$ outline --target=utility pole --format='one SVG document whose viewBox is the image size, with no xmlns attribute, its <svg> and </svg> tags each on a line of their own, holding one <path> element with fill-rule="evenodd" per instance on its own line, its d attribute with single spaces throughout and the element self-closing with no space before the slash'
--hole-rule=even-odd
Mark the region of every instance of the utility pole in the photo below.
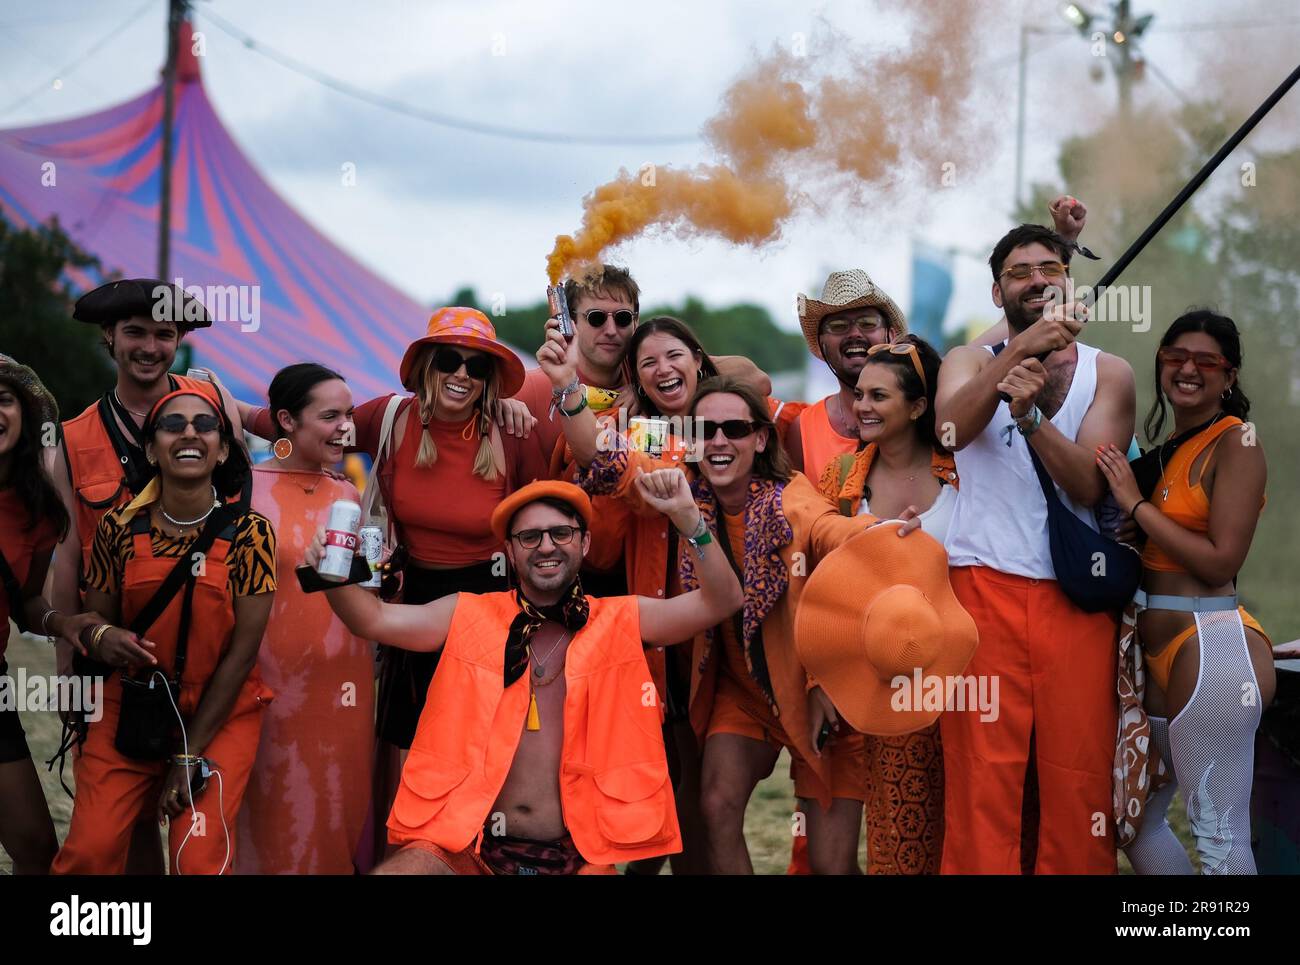
<svg viewBox="0 0 1300 965">
<path fill-rule="evenodd" d="M 171 181 L 173 158 L 173 143 L 175 100 L 175 87 L 180 25 L 188 13 L 188 0 L 169 0 L 167 28 L 167 55 L 163 73 L 164 102 L 162 124 L 162 150 L 160 176 L 159 234 L 158 239 L 158 279 L 170 284 Z"/>
<path fill-rule="evenodd" d="M 1154 18 L 1153 13 L 1135 17 L 1132 12 L 1130 0 L 1115 0 L 1111 4 L 1111 24 L 1103 27 L 1097 17 L 1077 3 L 1068 3 L 1061 10 L 1062 16 L 1076 27 L 1080 35 L 1093 41 L 1104 40 L 1108 56 L 1112 49 L 1117 55 L 1111 62 L 1118 86 L 1118 104 L 1120 117 L 1125 122 L 1130 121 L 1132 108 L 1132 83 L 1141 73 L 1144 61 L 1137 46 L 1139 40 Z"/>
</svg>

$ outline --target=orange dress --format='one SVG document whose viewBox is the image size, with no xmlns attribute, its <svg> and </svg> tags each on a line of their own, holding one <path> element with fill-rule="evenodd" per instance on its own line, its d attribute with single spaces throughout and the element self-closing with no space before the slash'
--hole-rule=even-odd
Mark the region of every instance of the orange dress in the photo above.
<svg viewBox="0 0 1300 965">
<path fill-rule="evenodd" d="M 352 484 L 319 473 L 285 472 L 273 466 L 255 469 L 252 505 L 271 521 L 277 535 L 277 569 L 282 575 L 257 663 L 263 679 L 278 695 L 264 716 L 260 745 L 240 815 L 236 874 L 351 874 L 369 813 L 374 742 L 374 645 L 350 633 L 321 594 L 305 595 L 291 575 L 335 499 L 359 499 Z"/>
</svg>

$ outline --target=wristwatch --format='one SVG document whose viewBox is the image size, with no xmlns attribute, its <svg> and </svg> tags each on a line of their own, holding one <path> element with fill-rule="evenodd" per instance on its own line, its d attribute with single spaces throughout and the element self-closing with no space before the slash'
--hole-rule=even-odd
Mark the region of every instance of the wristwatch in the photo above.
<svg viewBox="0 0 1300 965">
<path fill-rule="evenodd" d="M 705 521 L 701 515 L 694 531 L 690 534 L 682 534 L 695 550 L 700 559 L 704 558 L 704 546 L 712 543 L 712 536 Z"/>
</svg>

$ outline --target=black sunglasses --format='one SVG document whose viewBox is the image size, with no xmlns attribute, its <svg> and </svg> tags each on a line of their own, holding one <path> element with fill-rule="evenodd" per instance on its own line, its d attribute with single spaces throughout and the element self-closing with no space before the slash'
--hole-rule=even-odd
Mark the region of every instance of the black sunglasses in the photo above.
<svg viewBox="0 0 1300 965">
<path fill-rule="evenodd" d="M 701 428 L 702 434 L 701 438 L 706 441 L 713 439 L 720 429 L 726 438 L 732 440 L 738 440 L 746 437 L 754 433 L 758 427 L 754 421 L 735 419 L 720 421 L 697 419 L 697 423 Z"/>
<path fill-rule="evenodd" d="M 544 529 L 530 529 L 511 534 L 512 538 L 516 539 L 523 548 L 530 549 L 535 548 L 540 545 L 543 534 L 549 534 L 552 543 L 558 546 L 568 544 L 573 538 L 575 534 L 581 531 L 580 527 L 568 525 L 560 525 Z"/>
<path fill-rule="evenodd" d="M 481 355 L 467 358 L 455 350 L 441 345 L 435 350 L 433 358 L 435 368 L 440 372 L 448 375 L 456 373 L 463 365 L 468 376 L 472 379 L 481 381 L 486 380 L 491 373 L 493 364 L 489 358 Z"/>
<path fill-rule="evenodd" d="M 585 320 L 594 328 L 601 328 L 610 316 L 605 310 L 593 309 L 584 313 Z M 635 319 L 635 313 L 627 310 L 619 310 L 612 315 L 615 324 L 620 329 L 625 328 L 632 324 Z"/>
<path fill-rule="evenodd" d="M 170 413 L 157 419 L 155 425 L 156 429 L 175 434 L 182 434 L 188 425 L 192 423 L 196 434 L 206 434 L 218 431 L 221 425 L 219 418 L 215 415 L 207 413 L 196 414 L 192 419 L 180 413 Z"/>
</svg>

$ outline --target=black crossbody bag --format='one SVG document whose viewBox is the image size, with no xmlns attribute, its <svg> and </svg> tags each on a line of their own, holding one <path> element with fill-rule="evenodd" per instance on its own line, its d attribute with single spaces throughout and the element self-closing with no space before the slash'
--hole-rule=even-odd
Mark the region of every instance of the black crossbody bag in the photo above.
<svg viewBox="0 0 1300 965">
<path fill-rule="evenodd" d="M 118 752 L 133 760 L 156 761 L 165 759 L 174 754 L 180 734 L 179 702 L 181 682 L 186 661 L 195 582 L 193 567 L 195 554 L 206 554 L 219 535 L 232 542 L 238 513 L 236 507 L 223 505 L 214 510 L 194 543 L 188 547 L 151 598 L 132 621 L 128 629 L 142 637 L 162 614 L 178 592 L 184 587 L 173 671 L 170 680 L 158 670 L 150 670 L 146 679 L 121 676 L 122 704 L 114 744 Z M 132 521 L 132 533 L 148 532 L 149 515 L 142 511 Z"/>
<path fill-rule="evenodd" d="M 1076 516 L 1059 498 L 1053 481 L 1032 446 L 1025 441 L 1046 502 L 1050 554 L 1057 582 L 1070 601 L 1086 612 L 1119 612 L 1130 602 L 1139 585 L 1142 573 L 1140 556 L 1134 548 L 1105 537 Z M 1005 343 L 991 347 L 995 356 L 1005 348 Z"/>
</svg>

